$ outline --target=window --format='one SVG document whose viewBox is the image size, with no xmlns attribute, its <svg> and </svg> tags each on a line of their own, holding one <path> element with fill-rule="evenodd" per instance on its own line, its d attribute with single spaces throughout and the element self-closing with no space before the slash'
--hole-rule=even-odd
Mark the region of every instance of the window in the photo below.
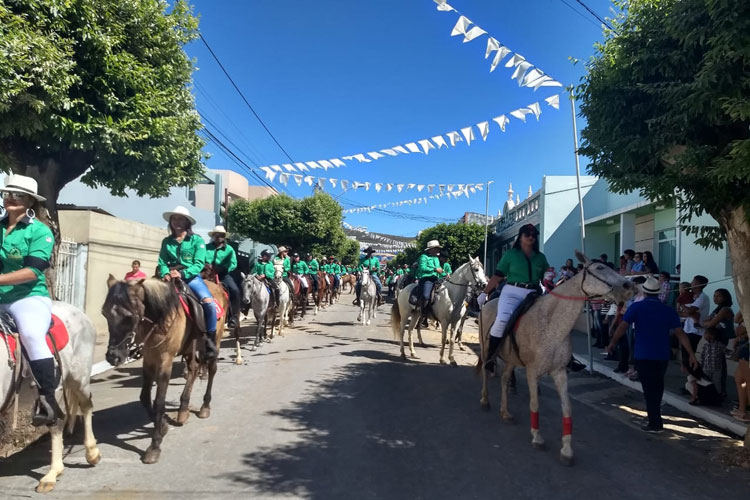
<svg viewBox="0 0 750 500">
<path fill-rule="evenodd" d="M 657 245 L 657 263 L 660 270 L 667 271 L 674 274 L 677 263 L 677 240 L 675 228 L 660 230 L 656 233 Z"/>
</svg>

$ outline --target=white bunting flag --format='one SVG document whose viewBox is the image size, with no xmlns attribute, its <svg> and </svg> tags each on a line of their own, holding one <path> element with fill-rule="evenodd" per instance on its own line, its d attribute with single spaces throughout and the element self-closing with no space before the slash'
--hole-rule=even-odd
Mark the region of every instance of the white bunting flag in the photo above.
<svg viewBox="0 0 750 500">
<path fill-rule="evenodd" d="M 383 186 L 383 184 L 381 183 L 375 183 L 375 188 L 376 192 L 380 192 Z"/>
<path fill-rule="evenodd" d="M 442 2 L 438 2 L 437 9 L 439 11 L 447 12 L 456 10 L 453 7 L 443 0 Z"/>
<path fill-rule="evenodd" d="M 451 131 L 446 134 L 449 140 L 452 147 L 455 147 L 456 143 L 459 142 L 463 141 L 463 140 L 459 134 L 459 133 L 455 131 Z"/>
<path fill-rule="evenodd" d="M 475 188 L 480 191 L 484 190 L 483 189 L 483 184 L 481 183 L 479 183 L 475 185 Z"/>
<path fill-rule="evenodd" d="M 341 160 L 338 158 L 334 158 L 329 160 L 331 163 L 337 167 L 344 167 L 345 165 L 345 163 Z"/>
<path fill-rule="evenodd" d="M 462 15 L 459 18 L 451 33 L 451 36 L 466 35 L 468 26 L 472 24 L 469 19 Z"/>
<path fill-rule="evenodd" d="M 295 172 L 297 171 L 293 165 L 289 164 L 283 164 L 283 166 L 287 171 L 288 172 Z"/>
<path fill-rule="evenodd" d="M 386 186 L 386 191 L 391 192 L 393 188 L 393 184 L 391 183 L 387 183 Z"/>
<path fill-rule="evenodd" d="M 528 71 L 524 77 L 522 82 L 519 83 L 523 86 L 532 86 L 536 81 L 544 76 L 542 72 L 536 68 L 533 68 Z"/>
<path fill-rule="evenodd" d="M 448 147 L 446 142 L 443 136 L 439 135 L 431 138 L 433 142 L 437 145 L 437 149 L 439 149 L 443 147 L 443 146 Z"/>
<path fill-rule="evenodd" d="M 343 191 L 347 191 L 349 185 L 349 181 L 345 180 L 341 180 L 340 182 L 340 186 Z"/>
<path fill-rule="evenodd" d="M 283 173 L 279 174 L 279 181 L 282 185 L 286 186 L 288 184 L 289 174 L 287 173 Z"/>
<path fill-rule="evenodd" d="M 485 57 L 485 59 L 488 59 L 491 54 L 499 49 L 500 45 L 499 43 L 494 37 L 490 36 L 488 39 Z"/>
<path fill-rule="evenodd" d="M 446 187 L 444 184 L 439 184 L 441 185 L 438 185 L 440 195 L 442 196 L 443 192 L 445 191 Z"/>
<path fill-rule="evenodd" d="M 309 171 L 309 168 L 303 163 L 299 162 L 294 164 L 299 170 L 300 171 L 305 172 Z"/>
<path fill-rule="evenodd" d="M 505 132 L 506 126 L 509 122 L 509 119 L 505 116 L 507 115 L 501 115 L 492 119 L 500 126 L 500 127 L 503 132 Z"/>
<path fill-rule="evenodd" d="M 466 43 L 471 41 L 487 33 L 487 32 L 478 26 L 475 25 L 466 33 L 463 42 Z"/>
<path fill-rule="evenodd" d="M 399 145 L 392 148 L 395 151 L 402 154 L 409 154 L 409 151 L 402 146 Z"/>
<path fill-rule="evenodd" d="M 393 149 L 384 149 L 380 151 L 390 156 L 396 156 L 399 154 Z"/>
<path fill-rule="evenodd" d="M 491 64 L 490 72 L 493 72 L 503 59 L 508 56 L 512 52 L 506 47 L 500 46 L 495 55 Z"/>
<path fill-rule="evenodd" d="M 465 127 L 461 129 L 461 133 L 462 133 L 467 143 L 467 145 L 470 145 L 471 141 L 475 139 L 475 135 L 472 127 Z"/>
<path fill-rule="evenodd" d="M 519 54 L 515 53 L 512 58 L 507 61 L 505 65 L 506 68 L 510 68 L 518 65 L 522 62 L 525 61 L 525 58 Z"/>
<path fill-rule="evenodd" d="M 325 180 L 327 179 L 323 178 L 318 178 L 317 181 L 317 185 L 319 189 L 323 190 L 324 188 Z"/>
<path fill-rule="evenodd" d="M 426 186 L 428 187 L 427 188 L 429 193 L 432 193 L 435 186 L 434 184 L 430 184 Z"/>
<path fill-rule="evenodd" d="M 308 186 L 312 186 L 314 178 L 311 176 L 305 176 L 304 181 Z"/>
<path fill-rule="evenodd" d="M 544 99 L 547 104 L 555 109 L 559 109 L 559 95 L 554 95 Z"/>
<path fill-rule="evenodd" d="M 352 156 L 359 161 L 361 163 L 369 163 L 371 160 L 367 158 L 364 154 L 357 154 Z"/>
<path fill-rule="evenodd" d="M 369 191 L 371 184 L 370 182 L 365 182 L 364 185 L 366 191 Z"/>
<path fill-rule="evenodd" d="M 262 167 L 262 169 L 265 173 L 265 176 L 267 180 L 273 181 L 277 175 L 278 174 L 269 167 Z"/>
<path fill-rule="evenodd" d="M 295 174 L 293 177 L 295 182 L 296 182 L 297 186 L 301 186 L 302 180 L 303 180 L 303 176 L 299 174 Z"/>
<path fill-rule="evenodd" d="M 282 167 L 279 165 L 271 165 L 271 167 L 274 171 L 279 172 L 283 171 L 282 170 Z"/>
<path fill-rule="evenodd" d="M 419 148 L 416 143 L 412 142 L 412 143 L 405 144 L 406 147 L 410 152 L 415 153 L 419 153 L 421 152 Z"/>
<path fill-rule="evenodd" d="M 478 129 L 483 140 L 484 141 L 486 141 L 486 139 L 489 133 L 489 122 L 487 121 L 483 121 L 485 122 L 481 122 L 476 125 Z"/>
<path fill-rule="evenodd" d="M 327 160 L 319 160 L 317 163 L 320 165 L 326 170 L 329 168 L 334 168 L 334 165 L 330 162 Z"/>
<path fill-rule="evenodd" d="M 523 61 L 517 65 L 515 70 L 510 78 L 517 80 L 519 86 L 520 86 L 524 77 L 526 73 L 532 66 L 532 64 L 526 61 Z"/>
<path fill-rule="evenodd" d="M 338 180 L 334 178 L 328 178 L 329 182 L 333 188 L 336 188 L 337 186 L 337 182 Z"/>
<path fill-rule="evenodd" d="M 418 187 L 417 188 L 418 192 L 420 192 L 424 189 L 425 185 L 421 184 L 420 184 L 416 186 Z"/>
<path fill-rule="evenodd" d="M 452 184 L 448 184 L 447 186 L 447 190 L 448 192 L 452 192 L 454 187 L 454 185 Z"/>
<path fill-rule="evenodd" d="M 528 108 L 521 108 L 519 109 L 511 112 L 510 114 L 515 117 L 524 122 L 526 122 L 526 115 L 532 113 L 532 112 L 533 111 Z"/>
<path fill-rule="evenodd" d="M 401 193 L 404 187 L 404 184 L 396 184 L 397 192 Z"/>
<path fill-rule="evenodd" d="M 374 160 L 376 160 L 383 157 L 384 155 L 377 152 L 368 152 L 367 155 L 368 155 Z"/>
<path fill-rule="evenodd" d="M 317 162 L 313 161 L 310 161 L 306 162 L 306 165 L 312 169 L 318 169 L 322 168 Z"/>
<path fill-rule="evenodd" d="M 532 104 L 528 106 L 528 107 L 535 116 L 538 122 L 541 112 L 541 108 L 539 102 L 536 102 Z"/>
<path fill-rule="evenodd" d="M 407 186 L 407 191 L 412 189 L 417 185 L 414 183 L 409 183 Z"/>
<path fill-rule="evenodd" d="M 418 140 L 419 145 L 421 146 L 423 150 L 426 155 L 428 154 L 430 149 L 435 149 L 435 147 L 428 139 Z"/>
</svg>

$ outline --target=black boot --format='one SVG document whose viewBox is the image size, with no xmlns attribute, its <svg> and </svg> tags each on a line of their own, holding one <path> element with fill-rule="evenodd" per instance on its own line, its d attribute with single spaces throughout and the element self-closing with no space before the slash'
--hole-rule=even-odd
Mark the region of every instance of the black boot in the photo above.
<svg viewBox="0 0 750 500">
<path fill-rule="evenodd" d="M 58 418 L 62 418 L 62 412 L 55 398 L 55 390 L 58 382 L 55 373 L 55 363 L 53 358 L 49 358 L 35 361 L 30 361 L 30 365 L 33 375 L 37 382 L 39 397 L 36 404 L 34 414 L 32 418 L 32 425 L 36 427 L 43 425 L 54 425 Z"/>
<path fill-rule="evenodd" d="M 218 350 L 216 344 L 216 331 L 211 331 L 206 333 L 205 351 L 206 361 L 215 359 L 218 355 Z"/>
<path fill-rule="evenodd" d="M 231 329 L 236 328 L 238 324 L 237 319 L 234 317 L 236 316 L 231 316 L 229 319 L 227 326 Z"/>
<path fill-rule="evenodd" d="M 502 341 L 502 337 L 496 337 L 489 335 L 489 347 L 487 353 L 487 358 L 484 364 L 484 369 L 489 372 L 493 372 L 495 368 L 497 353 L 499 347 Z"/>
</svg>

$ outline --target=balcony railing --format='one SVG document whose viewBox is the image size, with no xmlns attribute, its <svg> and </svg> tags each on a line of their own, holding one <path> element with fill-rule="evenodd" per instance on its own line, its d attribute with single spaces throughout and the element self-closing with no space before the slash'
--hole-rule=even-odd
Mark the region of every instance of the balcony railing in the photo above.
<svg viewBox="0 0 750 500">
<path fill-rule="evenodd" d="M 501 232 L 517 223 L 521 222 L 538 212 L 540 204 L 540 194 L 529 198 L 500 217 L 495 227 L 496 234 L 500 234 Z"/>
</svg>

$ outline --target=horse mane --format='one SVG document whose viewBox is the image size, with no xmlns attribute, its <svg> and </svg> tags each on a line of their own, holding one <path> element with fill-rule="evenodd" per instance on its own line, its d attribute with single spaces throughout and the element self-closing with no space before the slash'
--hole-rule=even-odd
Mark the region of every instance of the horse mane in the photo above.
<svg viewBox="0 0 750 500">
<path fill-rule="evenodd" d="M 131 302 L 130 288 L 127 281 L 118 281 L 109 288 L 104 304 L 103 309 L 105 308 L 107 304 L 117 304 L 130 307 Z"/>
<path fill-rule="evenodd" d="M 173 286 L 170 284 L 154 278 L 150 278 L 140 282 L 145 292 L 144 295 L 145 316 L 164 327 L 166 322 L 181 306 L 177 293 Z"/>
</svg>

